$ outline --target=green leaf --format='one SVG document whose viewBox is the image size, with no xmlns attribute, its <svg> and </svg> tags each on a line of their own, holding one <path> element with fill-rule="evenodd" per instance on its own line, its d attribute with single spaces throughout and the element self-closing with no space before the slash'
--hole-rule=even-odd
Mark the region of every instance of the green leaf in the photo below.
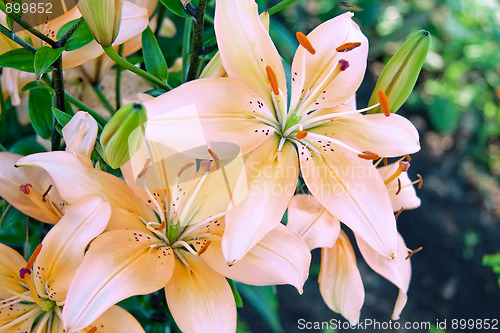
<svg viewBox="0 0 500 333">
<path fill-rule="evenodd" d="M 430 33 L 424 30 L 420 30 L 410 35 L 397 52 L 393 55 L 384 68 L 378 80 L 369 102 L 369 106 L 374 105 L 378 103 L 378 89 L 383 90 L 387 96 L 389 103 L 391 112 L 395 114 L 407 99 L 414 87 L 419 75 L 430 47 Z M 379 106 L 367 113 L 378 113 L 383 112 Z"/>
<path fill-rule="evenodd" d="M 185 9 L 181 1 L 179 0 L 160 0 L 161 3 L 167 8 L 175 14 L 181 17 L 188 17 L 189 15 Z"/>
<path fill-rule="evenodd" d="M 490 266 L 488 267 L 500 266 L 500 253 L 495 253 L 497 254 L 488 254 L 483 256 L 482 263 L 483 266 Z"/>
<path fill-rule="evenodd" d="M 143 51 L 142 49 L 145 64 L 147 72 L 162 80 L 162 81 L 166 81 L 168 77 L 168 67 L 164 56 L 159 46 L 156 38 L 153 33 L 148 26 L 142 33 L 142 41 Z"/>
<path fill-rule="evenodd" d="M 67 51 L 72 51 L 80 48 L 88 44 L 94 40 L 93 36 L 86 22 L 81 22 L 80 24 L 71 36 L 65 43 L 64 48 Z M 73 26 L 78 20 L 77 19 L 67 23 L 60 28 L 56 36 L 58 40 L 62 38 Z"/>
<path fill-rule="evenodd" d="M 33 81 L 28 83 L 21 89 L 20 94 L 22 94 L 32 89 L 45 89 L 52 95 L 55 93 L 53 88 L 41 82 L 37 81 Z"/>
<path fill-rule="evenodd" d="M 34 73 L 34 66 L 33 66 L 35 55 L 31 52 L 26 49 L 22 48 L 18 48 L 7 52 L 1 55 L 0 56 L 0 67 L 5 67 L 12 68 L 27 72 Z"/>
<path fill-rule="evenodd" d="M 41 75 L 45 73 L 50 66 L 60 57 L 63 51 L 63 48 L 54 49 L 48 46 L 41 46 L 37 51 L 34 58 L 34 64 L 35 74 L 38 80 L 40 79 Z"/>
<path fill-rule="evenodd" d="M 47 150 L 37 142 L 35 136 L 30 136 L 32 137 L 27 137 L 17 141 L 9 148 L 9 152 L 25 156 L 26 155 L 28 155 L 36 153 L 44 152 Z"/>
<path fill-rule="evenodd" d="M 32 89 L 29 96 L 28 103 L 29 114 L 32 125 L 36 133 L 45 139 L 50 139 L 52 132 L 52 97 L 50 93 L 45 89 Z"/>
<path fill-rule="evenodd" d="M 249 302 L 259 313 L 269 326 L 273 332 L 284 332 L 280 322 L 278 310 L 279 302 L 276 292 L 275 286 L 265 286 L 261 287 L 251 286 L 240 283 L 236 283 L 238 290 L 243 296 L 243 298 Z"/>
<path fill-rule="evenodd" d="M 59 124 L 64 127 L 71 119 L 72 117 L 71 115 L 64 112 L 54 107 L 52 107 L 52 111 L 54 115 L 54 116 Z"/>
</svg>

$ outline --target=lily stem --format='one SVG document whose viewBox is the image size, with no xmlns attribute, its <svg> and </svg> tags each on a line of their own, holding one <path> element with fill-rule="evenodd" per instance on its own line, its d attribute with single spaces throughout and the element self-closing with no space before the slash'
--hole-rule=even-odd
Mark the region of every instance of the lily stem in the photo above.
<svg viewBox="0 0 500 333">
<path fill-rule="evenodd" d="M 198 6 L 196 13 L 193 34 L 193 44 L 190 62 L 190 65 L 187 77 L 187 81 L 194 80 L 198 75 L 201 63 L 200 60 L 200 56 L 202 52 L 203 42 L 203 37 L 204 19 L 205 11 L 207 0 L 200 0 Z"/>
<path fill-rule="evenodd" d="M 62 55 L 53 63 L 53 68 L 52 74 L 53 78 L 52 85 L 55 92 L 56 104 L 56 108 L 65 113 L 66 113 L 65 102 L 65 93 L 63 76 L 62 61 Z M 53 115 L 53 128 L 51 142 L 51 150 L 54 151 L 60 150 L 61 134 L 56 130 L 57 120 Z"/>
<path fill-rule="evenodd" d="M 5 142 L 7 126 L 7 117 L 5 105 L 4 100 L 2 95 L 0 95 L 0 145 L 4 142 Z M 0 92 L 2 92 L 2 83 L 0 79 Z M 0 76 L 2 72 L 0 68 Z"/>
<path fill-rule="evenodd" d="M 115 85 L 116 93 L 116 110 L 120 109 L 121 105 L 121 80 L 122 68 L 120 65 L 116 64 L 116 81 Z M 123 55 L 123 51 L 124 47 L 122 43 L 119 47 L 119 49 L 118 53 L 121 57 Z M 162 8 L 163 6 L 159 7 Z"/>
<path fill-rule="evenodd" d="M 81 18 L 76 22 L 75 23 L 57 42 L 57 47 L 64 47 L 66 43 L 73 34 L 77 29 L 84 21 L 83 17 L 79 17 Z"/>
<path fill-rule="evenodd" d="M 6 13 L 11 19 L 17 23 L 26 30 L 32 34 L 48 44 L 53 48 L 57 48 L 60 47 L 57 42 L 53 40 L 39 31 L 28 23 L 29 22 L 24 21 L 22 17 L 16 14 L 12 13 Z"/>
<path fill-rule="evenodd" d="M 115 111 L 113 107 L 107 99 L 99 84 L 92 84 L 92 86 L 99 99 L 101 102 L 101 104 L 110 112 L 111 116 Z"/>
<path fill-rule="evenodd" d="M 24 48 L 35 54 L 36 52 L 36 48 L 35 48 L 25 41 L 19 37 L 13 32 L 4 26 L 0 24 L 0 32 L 8 38 Z"/>
<path fill-rule="evenodd" d="M 159 79 L 147 72 L 137 67 L 130 63 L 118 54 L 112 46 L 103 47 L 103 48 L 107 55 L 117 64 L 123 68 L 129 70 L 134 73 L 138 75 L 143 77 L 161 88 L 168 91 L 173 88 L 167 83 Z"/>
</svg>

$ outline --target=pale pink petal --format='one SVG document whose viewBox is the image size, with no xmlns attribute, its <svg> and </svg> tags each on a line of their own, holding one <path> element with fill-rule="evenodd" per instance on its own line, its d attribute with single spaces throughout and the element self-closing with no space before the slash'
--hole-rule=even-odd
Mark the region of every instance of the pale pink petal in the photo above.
<svg viewBox="0 0 500 333">
<path fill-rule="evenodd" d="M 422 201 L 418 197 L 410 179 L 409 178 L 407 172 L 402 172 L 398 177 L 386 184 L 393 208 L 393 211 L 397 212 L 401 209 L 414 209 L 419 207 Z M 383 179 L 388 180 L 397 170 L 400 164 L 396 163 L 393 163 L 386 166 L 377 168 Z M 398 185 L 398 180 L 399 178 L 400 185 Z"/>
<path fill-rule="evenodd" d="M 335 247 L 329 248 L 323 248 L 322 250 L 320 274 L 318 279 L 320 291 L 323 299 L 329 308 L 345 317 L 352 325 L 358 322 L 365 295 L 363 285 L 359 271 L 356 264 L 356 257 L 351 244 L 346 234 L 341 230 Z"/>
<path fill-rule="evenodd" d="M 31 330 L 35 320 L 43 313 L 42 309 L 34 303 L 17 303 L 10 306 L 1 308 L 0 313 L 0 332 L 5 333 L 10 332 L 8 333 L 27 332 L 33 332 Z"/>
<path fill-rule="evenodd" d="M 245 161 L 247 179 L 243 179 L 248 187 L 248 194 L 244 200 L 234 208 L 229 210 L 226 215 L 226 226 L 222 242 L 222 247 L 227 263 L 232 264 L 244 257 L 249 250 L 278 225 L 295 190 L 298 176 L 298 162 L 296 150 L 291 143 L 286 142 L 278 153 L 279 138 L 273 135 L 261 146 L 249 154 Z"/>
<path fill-rule="evenodd" d="M 82 162 L 87 164 L 92 168 L 92 163 L 90 159 L 90 156 L 94 148 L 95 142 L 97 137 L 98 127 L 96 120 L 86 112 L 82 111 L 78 111 L 72 118 L 62 129 L 64 139 L 66 143 L 66 151 L 71 153 L 78 157 Z"/>
<path fill-rule="evenodd" d="M 407 301 L 407 293 L 411 276 L 411 264 L 409 259 L 407 260 L 408 251 L 404 240 L 400 234 L 398 234 L 398 247 L 396 257 L 394 260 L 387 260 L 386 258 L 381 256 L 375 251 L 360 237 L 356 234 L 356 240 L 360 251 L 368 265 L 376 272 L 397 286 L 400 290 L 396 303 L 392 317 L 393 320 L 399 319 L 399 316 Z"/>
<path fill-rule="evenodd" d="M 205 147 L 209 143 L 230 143 L 238 148 L 245 154 L 254 149 L 274 133 L 274 128 L 263 123 L 262 119 L 270 122 L 273 118 L 268 108 L 263 104 L 263 100 L 252 91 L 242 84 L 233 80 L 219 78 L 221 79 L 207 79 L 191 81 L 145 104 L 148 114 L 148 120 L 146 133 L 149 140 L 171 145 L 176 150 L 181 153 L 200 147 Z M 235 157 L 233 156 L 224 156 L 224 151 L 217 151 L 221 159 Z M 208 154 L 206 148 L 202 151 L 205 155 L 200 158 L 206 158 Z"/>
<path fill-rule="evenodd" d="M 397 246 L 397 235 L 396 224 L 387 190 L 382 179 L 371 162 L 358 157 L 356 153 L 348 149 L 344 146 L 326 137 L 310 133 L 305 139 L 324 155 L 321 155 L 299 144 L 301 172 L 309 190 L 328 211 L 346 225 L 361 236 L 375 249 L 381 254 L 389 258 L 394 256 Z"/>
<path fill-rule="evenodd" d="M 43 170 L 39 168 L 31 166 L 27 166 L 18 168 L 14 167 L 15 163 L 23 156 L 6 152 L 0 152 L 0 196 L 20 211 L 40 221 L 53 224 L 59 221 L 61 213 L 64 209 L 65 202 L 61 199 L 56 189 L 53 187 L 43 201 L 43 195 L 50 186 L 52 182 L 49 175 Z M 25 186 L 28 184 L 32 187 L 27 191 L 23 192 L 21 186 Z"/>
<path fill-rule="evenodd" d="M 88 329 L 94 327 L 98 328 L 97 333 L 121 333 L 125 332 L 130 333 L 143 333 L 144 330 L 137 320 L 129 313 L 125 310 L 118 306 L 112 306 L 91 324 L 89 325 Z"/>
<path fill-rule="evenodd" d="M 26 291 L 26 289 L 23 284 L 22 280 L 19 275 L 19 270 L 27 265 L 26 260 L 15 250 L 1 243 L 0 244 L 0 299 L 2 300 L 13 296 L 12 292 L 18 293 L 22 293 Z"/>
<path fill-rule="evenodd" d="M 356 110 L 357 108 L 356 98 L 356 94 L 355 94 L 346 101 L 342 103 L 342 104 L 346 106 L 350 109 L 352 110 Z"/>
<path fill-rule="evenodd" d="M 42 249 L 36 260 L 33 268 L 35 285 L 40 296 L 46 297 L 56 301 L 64 301 L 70 283 L 77 269 L 83 260 L 85 251 L 90 241 L 96 237 L 105 230 L 111 214 L 111 209 L 108 203 L 99 197 L 88 197 L 68 207 L 63 217 L 49 232 L 44 238 L 42 242 Z"/>
<path fill-rule="evenodd" d="M 324 134 L 335 139 L 343 142 L 361 151 L 369 151 L 377 154 L 383 157 L 395 157 L 404 155 L 414 153 L 420 150 L 419 137 L 417 130 L 412 123 L 405 118 L 396 114 L 391 114 L 390 118 L 382 114 L 374 114 L 364 115 L 356 113 L 348 116 L 340 117 L 329 123 L 310 129 L 312 133 Z M 314 115 L 310 116 L 309 121 L 314 121 Z M 334 112 L 338 112 L 339 108 L 336 108 Z"/>
<path fill-rule="evenodd" d="M 325 209 L 314 196 L 305 194 L 297 194 L 292 199 L 288 207 L 288 220 L 287 227 L 296 232 L 304 239 L 310 250 L 317 248 L 328 247 L 334 246 L 340 231 L 340 222 Z"/>
<path fill-rule="evenodd" d="M 275 73 L 278 87 L 281 92 L 278 98 L 286 103 L 287 90 L 286 79 L 281 59 L 267 31 L 259 17 L 257 5 L 253 0 L 217 0 L 214 26 L 220 53 L 223 65 L 229 77 L 244 83 L 264 99 L 266 105 L 273 107 L 273 94 L 266 69 L 268 65 Z"/>
<path fill-rule="evenodd" d="M 147 27 L 149 21 L 146 9 L 133 4 L 128 1 L 124 1 L 122 12 L 122 18 L 119 33 L 113 45 L 120 45 L 138 35 Z M 66 69 L 80 65 L 103 54 L 104 50 L 102 48 L 97 42 L 94 41 L 89 44 L 79 49 L 63 53 L 63 68 Z M 53 30 L 57 31 L 63 24 L 72 20 L 70 19 L 60 24 L 54 25 Z M 81 16 L 81 15 L 75 6 L 76 12 L 74 19 L 75 19 Z M 74 11 L 72 10 L 65 15 Z"/>
<path fill-rule="evenodd" d="M 311 54 L 304 48 L 299 46 L 293 60 L 292 67 L 292 88 L 291 109 L 299 109 L 299 114 L 317 109 L 332 107 L 346 101 L 354 95 L 364 77 L 366 67 L 368 50 L 368 41 L 352 18 L 353 14 L 349 12 L 338 16 L 320 25 L 307 35 L 307 37 L 316 51 L 315 55 Z M 337 52 L 336 48 L 347 42 L 360 42 L 360 46 L 348 52 Z M 350 65 L 343 71 L 335 70 L 340 60 L 345 60 Z"/>
<path fill-rule="evenodd" d="M 63 312 L 63 320 L 66 329 L 79 330 L 89 325 L 114 304 L 130 296 L 148 294 L 162 288 L 170 279 L 174 266 L 174 255 L 170 247 L 162 246 L 162 241 L 152 234 L 131 230 L 115 230 L 102 234 L 93 241 L 69 288 Z"/>
<path fill-rule="evenodd" d="M 201 255 L 204 261 L 217 272 L 229 278 L 246 284 L 262 286 L 267 285 L 290 284 L 296 287 L 300 294 L 302 291 L 302 287 L 308 276 L 309 268 L 311 257 L 310 252 L 307 246 L 298 234 L 283 225 L 279 225 L 270 232 L 256 245 L 242 259 L 232 266 L 228 266 L 225 260 L 220 247 L 221 245 L 219 240 L 211 239 L 211 243 L 207 246 L 207 241 L 198 244 L 194 241 L 193 244 L 198 252 L 205 246 L 206 250 Z"/>
<path fill-rule="evenodd" d="M 59 151 L 59 152 L 42 153 L 30 155 L 19 160 L 17 165 L 26 165 L 37 166 L 45 170 L 51 177 L 55 186 L 64 200 L 71 204 L 79 201 L 82 197 L 96 195 L 104 196 L 110 204 L 112 208 L 112 213 L 110 221 L 108 225 L 108 229 L 127 228 L 146 231 L 147 229 L 138 217 L 139 215 L 148 221 L 156 221 L 156 217 L 153 211 L 146 206 L 130 189 L 124 181 L 112 175 L 87 166 L 71 153 Z"/>
<path fill-rule="evenodd" d="M 203 261 L 200 257 L 193 255 L 183 250 L 179 251 L 189 266 L 186 266 L 175 259 L 175 270 L 169 282 L 165 287 L 165 293 L 169 309 L 176 323 L 182 332 L 189 333 L 196 333 L 200 332 L 209 333 L 216 333 L 235 332 L 236 328 L 236 307 L 233 295 L 229 285 L 225 278 L 214 271 L 207 265 Z"/>
</svg>

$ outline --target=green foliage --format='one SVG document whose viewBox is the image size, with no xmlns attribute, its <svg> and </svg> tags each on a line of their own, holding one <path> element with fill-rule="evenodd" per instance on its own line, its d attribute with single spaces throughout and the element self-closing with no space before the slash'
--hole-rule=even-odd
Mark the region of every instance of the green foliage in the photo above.
<svg viewBox="0 0 500 333">
<path fill-rule="evenodd" d="M 35 55 L 27 49 L 19 48 L 7 52 L 1 55 L 0 56 L 0 67 L 5 67 L 12 68 L 23 71 L 34 73 L 34 61 Z"/>
<path fill-rule="evenodd" d="M 64 51 L 73 51 L 78 49 L 88 44 L 94 40 L 93 36 L 86 22 L 84 21 L 80 23 L 80 24 L 71 36 L 66 42 L 64 46 Z M 74 25 L 78 20 L 77 19 L 67 23 L 60 28 L 56 36 L 58 40 L 62 38 Z"/>
<path fill-rule="evenodd" d="M 64 49 L 62 48 L 58 48 L 54 49 L 50 47 L 46 46 L 41 46 L 43 47 L 38 48 L 34 58 L 34 71 L 38 81 L 43 73 L 44 74 L 49 68 L 61 55 Z"/>
<path fill-rule="evenodd" d="M 237 285 L 238 291 L 242 294 L 243 298 L 251 304 L 258 312 L 267 323 L 273 332 L 283 332 L 283 329 L 281 325 L 278 312 L 279 303 L 275 286 L 265 286 L 261 287 L 251 286 L 239 283 Z"/>
<path fill-rule="evenodd" d="M 500 252 L 495 254 L 491 254 L 483 256 L 482 264 L 485 266 L 491 267 L 493 271 L 498 278 L 498 285 L 500 289 Z"/>
<path fill-rule="evenodd" d="M 143 49 L 142 49 L 144 60 L 145 65 L 148 72 L 153 75 L 164 81 L 166 81 L 168 77 L 168 67 L 164 57 L 162 51 L 159 46 L 156 38 L 153 33 L 149 27 L 147 27 L 142 34 L 142 43 Z"/>
<path fill-rule="evenodd" d="M 45 139 L 50 139 L 52 134 L 52 97 L 50 93 L 45 89 L 31 89 L 30 94 L 28 100 L 28 104 L 29 114 L 32 126 L 36 133 L 40 136 Z"/>
</svg>

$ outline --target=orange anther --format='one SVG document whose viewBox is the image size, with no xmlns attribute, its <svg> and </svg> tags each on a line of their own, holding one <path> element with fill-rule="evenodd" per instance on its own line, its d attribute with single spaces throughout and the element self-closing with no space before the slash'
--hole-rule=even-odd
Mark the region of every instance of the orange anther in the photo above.
<svg viewBox="0 0 500 333">
<path fill-rule="evenodd" d="M 34 251 L 27 263 L 26 268 L 31 270 L 32 267 L 34 263 L 42 248 L 42 244 L 39 244 Z"/>
<path fill-rule="evenodd" d="M 385 156 L 383 159 L 384 166 L 387 166 L 388 164 L 388 160 Z"/>
<path fill-rule="evenodd" d="M 380 105 L 385 116 L 388 117 L 391 115 L 389 102 L 387 97 L 385 93 L 382 89 L 379 89 L 378 92 L 378 97 Z"/>
<path fill-rule="evenodd" d="M 215 166 L 215 170 L 219 170 L 220 168 L 220 160 L 218 156 L 210 149 L 208 149 L 208 151 L 214 162 Z"/>
<path fill-rule="evenodd" d="M 410 155 L 406 154 L 408 155 L 405 155 L 405 157 L 409 163 L 411 163 L 411 159 Z"/>
<path fill-rule="evenodd" d="M 345 43 L 336 48 L 336 51 L 339 52 L 347 52 L 352 50 L 360 46 L 361 44 L 361 42 L 349 42 Z"/>
<path fill-rule="evenodd" d="M 423 179 L 421 175 L 419 174 L 417 174 L 418 180 L 418 185 L 419 183 L 418 187 L 419 191 L 422 187 L 423 185 Z"/>
<path fill-rule="evenodd" d="M 302 139 L 306 137 L 308 133 L 307 131 L 298 131 L 296 135 L 296 137 L 298 140 Z"/>
<path fill-rule="evenodd" d="M 296 35 L 296 37 L 300 45 L 304 47 L 308 52 L 314 55 L 316 52 L 310 41 L 307 37 L 306 35 L 305 35 L 301 32 L 297 32 Z"/>
<path fill-rule="evenodd" d="M 95 327 L 93 327 L 88 331 L 86 332 L 89 333 L 95 333 L 97 331 L 97 327 L 93 326 Z"/>
<path fill-rule="evenodd" d="M 194 166 L 196 164 L 193 162 L 189 162 L 191 163 L 188 163 L 181 168 L 177 174 L 177 177 L 180 177 L 184 171 L 185 171 L 190 168 Z"/>
<path fill-rule="evenodd" d="M 212 241 L 208 240 L 203 246 L 197 253 L 199 256 L 203 254 L 207 249 L 210 245 Z"/>
<path fill-rule="evenodd" d="M 395 219 L 397 220 L 400 215 L 403 211 L 404 210 L 403 207 L 395 214 Z"/>
<path fill-rule="evenodd" d="M 46 202 L 46 197 L 50 191 L 53 187 L 52 183 L 47 189 L 42 196 L 42 201 L 45 202 Z"/>
<path fill-rule="evenodd" d="M 398 195 L 401 191 L 402 190 L 401 181 L 398 177 L 397 179 L 398 183 L 398 189 L 396 193 L 394 194 Z"/>
<path fill-rule="evenodd" d="M 160 231 L 164 229 L 165 229 L 166 225 L 165 221 L 161 221 L 161 223 L 159 227 L 155 228 L 154 229 L 158 231 Z"/>
<path fill-rule="evenodd" d="M 275 73 L 269 65 L 267 66 L 266 67 L 266 71 L 268 78 L 270 84 L 273 91 L 275 95 L 279 95 L 279 90 L 278 81 Z"/>
<path fill-rule="evenodd" d="M 359 157 L 363 159 L 370 160 L 375 160 L 380 158 L 381 157 L 377 154 L 369 151 L 364 151 L 360 154 L 358 154 L 358 158 Z"/>
<path fill-rule="evenodd" d="M 406 260 L 410 259 L 413 255 L 419 252 L 424 248 L 420 247 L 416 249 L 412 251 L 411 251 L 405 259 Z"/>
</svg>

